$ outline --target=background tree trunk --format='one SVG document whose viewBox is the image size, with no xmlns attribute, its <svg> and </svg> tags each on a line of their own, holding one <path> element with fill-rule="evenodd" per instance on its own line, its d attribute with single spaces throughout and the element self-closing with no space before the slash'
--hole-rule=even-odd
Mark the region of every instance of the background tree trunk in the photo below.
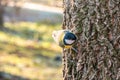
<svg viewBox="0 0 120 80">
<path fill-rule="evenodd" d="M 120 0 L 64 0 L 63 4 L 64 6 L 64 12 L 63 29 L 68 29 L 70 30 L 77 35 L 78 39 L 78 40 L 74 47 L 77 49 L 78 49 L 78 53 L 73 52 L 75 51 L 68 50 L 64 50 L 63 53 L 63 61 L 64 65 L 63 70 L 63 74 L 64 80 L 120 80 Z"/>
<path fill-rule="evenodd" d="M 0 29 L 4 28 L 3 27 L 3 17 L 4 9 L 2 4 L 2 0 L 0 0 Z"/>
</svg>

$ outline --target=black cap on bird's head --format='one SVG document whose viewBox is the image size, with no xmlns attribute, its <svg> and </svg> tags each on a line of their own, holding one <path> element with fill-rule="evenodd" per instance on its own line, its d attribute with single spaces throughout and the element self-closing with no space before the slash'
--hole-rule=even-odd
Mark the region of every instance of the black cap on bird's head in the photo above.
<svg viewBox="0 0 120 80">
<path fill-rule="evenodd" d="M 73 32 L 66 31 L 65 35 L 63 40 L 65 45 L 72 45 L 74 42 L 75 44 L 75 42 L 77 38 L 75 35 L 76 34 L 71 33 Z"/>
</svg>

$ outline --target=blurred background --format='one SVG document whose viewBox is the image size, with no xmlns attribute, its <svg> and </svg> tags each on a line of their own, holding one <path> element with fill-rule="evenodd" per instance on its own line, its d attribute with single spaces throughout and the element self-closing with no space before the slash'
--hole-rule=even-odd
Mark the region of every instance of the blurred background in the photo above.
<svg viewBox="0 0 120 80">
<path fill-rule="evenodd" d="M 53 40 L 51 36 L 53 30 L 57 30 L 61 29 L 62 19 L 62 0 L 0 0 L 0 80 L 62 80 L 62 70 L 61 65 L 62 67 L 61 53 L 61 49 Z"/>
</svg>

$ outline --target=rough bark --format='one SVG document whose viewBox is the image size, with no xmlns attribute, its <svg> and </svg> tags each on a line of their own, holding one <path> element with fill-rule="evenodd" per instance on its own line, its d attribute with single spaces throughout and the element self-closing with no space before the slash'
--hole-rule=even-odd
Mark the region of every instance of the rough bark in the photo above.
<svg viewBox="0 0 120 80">
<path fill-rule="evenodd" d="M 78 50 L 78 53 L 73 52 L 75 51 L 69 50 L 64 50 L 63 53 L 63 76 L 64 80 L 120 80 L 120 0 L 64 0 L 63 2 L 64 8 L 64 12 L 63 29 L 68 29 L 70 30 L 77 35 L 78 39 L 74 47 Z"/>
</svg>

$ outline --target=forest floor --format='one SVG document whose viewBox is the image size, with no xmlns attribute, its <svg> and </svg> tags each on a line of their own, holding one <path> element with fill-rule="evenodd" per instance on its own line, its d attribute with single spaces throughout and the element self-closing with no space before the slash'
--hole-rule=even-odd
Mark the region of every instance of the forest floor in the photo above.
<svg viewBox="0 0 120 80">
<path fill-rule="evenodd" d="M 24 3 L 20 8 L 18 7 L 10 6 L 5 8 L 4 20 L 7 21 L 11 22 L 11 21 L 13 22 L 20 21 L 35 22 L 48 21 L 52 23 L 62 23 L 62 8 L 59 8 L 47 6 L 41 4 L 37 5 L 39 4 L 28 3 Z"/>
<path fill-rule="evenodd" d="M 61 13 L 50 12 L 35 10 L 22 8 L 20 15 L 18 16 L 17 17 L 18 14 L 15 15 L 14 11 L 16 11 L 11 7 L 7 8 L 6 7 L 6 12 L 9 12 L 5 14 L 5 20 L 8 22 L 5 22 L 5 28 L 4 30 L 0 30 L 0 80 L 62 80 L 61 60 L 61 49 L 60 47 L 56 45 L 51 36 L 53 30 L 57 30 L 60 29 L 62 21 Z M 60 20 L 61 22 L 55 22 L 53 21 L 57 21 L 58 17 L 57 18 L 54 14 L 60 15 L 59 17 L 61 18 Z M 41 19 L 41 17 L 38 18 L 38 20 L 34 18 L 40 16 L 44 16 L 39 14 L 43 13 L 45 17 Z M 49 17 L 51 18 L 47 18 L 47 14 Z M 54 19 L 53 19 L 51 15 L 53 15 Z M 21 14 L 22 17 L 20 17 Z"/>
</svg>

